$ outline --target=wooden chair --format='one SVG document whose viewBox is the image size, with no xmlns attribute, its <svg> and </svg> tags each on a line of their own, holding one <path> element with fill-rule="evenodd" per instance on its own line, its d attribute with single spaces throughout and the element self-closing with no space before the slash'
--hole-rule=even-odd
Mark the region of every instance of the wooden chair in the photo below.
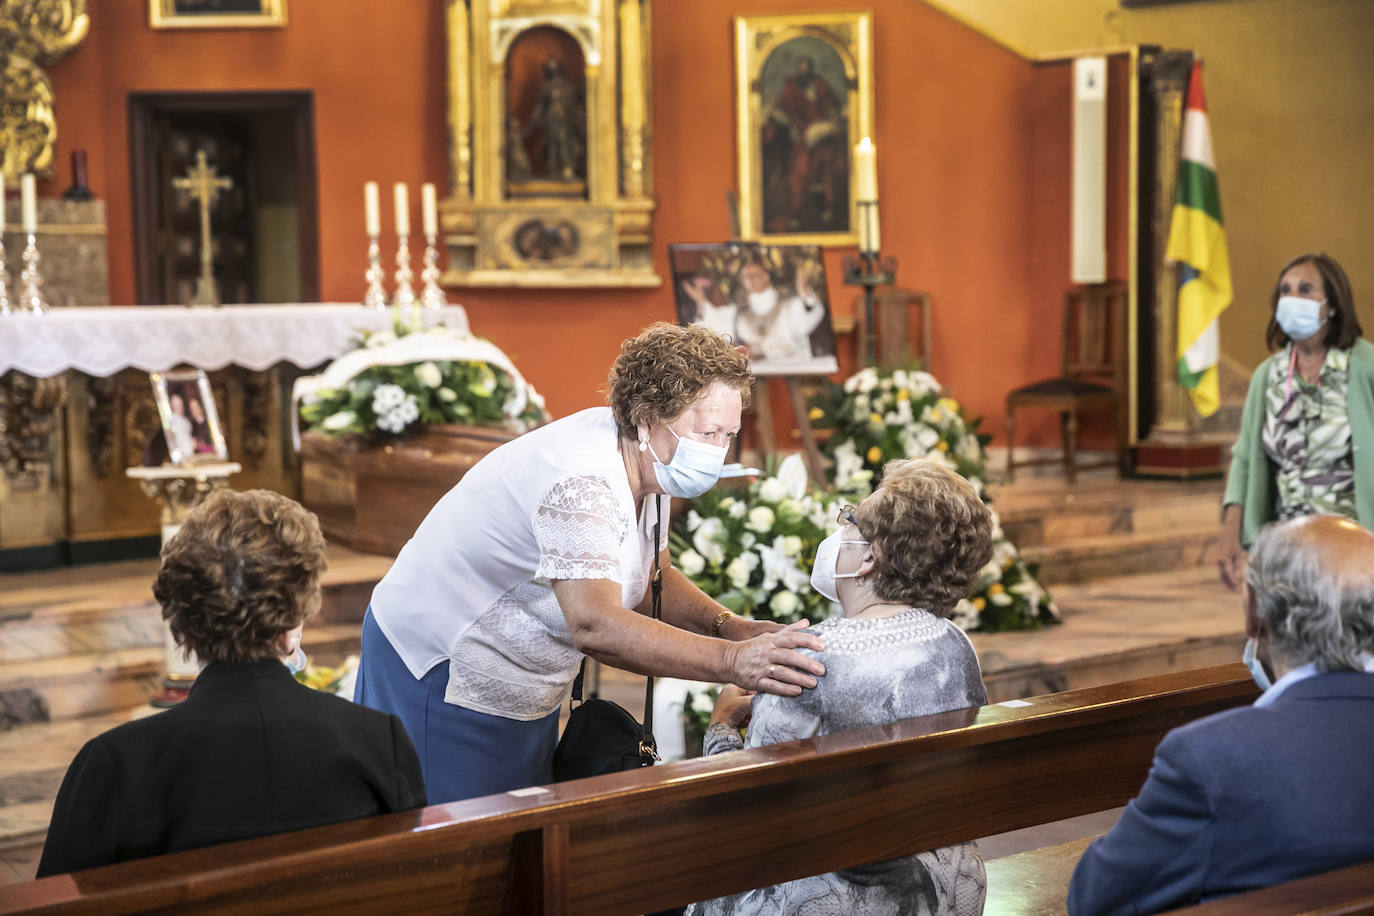
<svg viewBox="0 0 1374 916">
<path fill-rule="evenodd" d="M 931 309 L 930 294 L 894 287 L 877 290 L 874 297 L 874 325 L 877 333 L 875 351 L 877 365 L 886 368 L 901 368 L 909 366 L 914 360 L 919 362 L 920 368 L 929 371 L 931 351 Z M 855 366 L 867 366 L 868 355 L 865 346 L 867 331 L 867 320 L 862 296 L 857 297 L 854 309 L 854 326 Z M 917 332 L 913 342 L 913 328 Z"/>
<path fill-rule="evenodd" d="M 1065 295 L 1061 376 L 1015 389 L 1006 398 L 1007 480 L 1014 480 L 1014 466 L 1059 463 L 1054 457 L 1014 461 L 1014 418 L 1017 408 L 1050 408 L 1060 413 L 1063 448 L 1062 461 L 1067 482 L 1073 484 L 1077 470 L 1116 465 L 1121 471 L 1125 457 L 1126 349 L 1126 285 L 1118 282 L 1072 288 Z M 1081 465 L 1075 462 L 1079 413 L 1090 411 L 1111 412 L 1115 441 L 1115 459 Z"/>
</svg>

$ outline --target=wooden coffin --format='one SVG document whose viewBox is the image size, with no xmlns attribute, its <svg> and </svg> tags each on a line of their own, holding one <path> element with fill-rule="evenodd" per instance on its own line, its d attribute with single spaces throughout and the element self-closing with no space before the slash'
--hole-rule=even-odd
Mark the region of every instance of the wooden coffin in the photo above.
<svg viewBox="0 0 1374 916">
<path fill-rule="evenodd" d="M 312 430 L 302 436 L 302 503 L 318 515 L 326 538 L 360 551 L 394 556 L 408 540 L 430 509 L 478 460 L 519 433 L 503 428 L 435 425 L 422 432 L 377 447 L 353 438 L 332 440 Z"/>
</svg>

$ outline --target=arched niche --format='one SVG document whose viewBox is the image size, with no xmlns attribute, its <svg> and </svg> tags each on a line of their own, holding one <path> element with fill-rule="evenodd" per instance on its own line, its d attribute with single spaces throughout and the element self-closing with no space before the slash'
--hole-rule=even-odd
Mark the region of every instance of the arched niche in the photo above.
<svg viewBox="0 0 1374 916">
<path fill-rule="evenodd" d="M 551 25 L 538 25 L 520 32 L 508 45 L 504 60 L 505 129 L 502 146 L 502 194 L 504 198 L 550 197 L 586 199 L 588 184 L 588 93 L 585 56 L 578 40 L 564 30 Z"/>
</svg>

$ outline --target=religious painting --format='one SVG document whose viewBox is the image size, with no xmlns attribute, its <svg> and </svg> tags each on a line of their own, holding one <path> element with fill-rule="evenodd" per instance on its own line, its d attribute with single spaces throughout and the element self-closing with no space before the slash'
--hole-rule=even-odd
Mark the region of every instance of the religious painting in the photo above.
<svg viewBox="0 0 1374 916">
<path fill-rule="evenodd" d="M 150 374 L 159 415 L 172 464 L 185 465 L 208 461 L 226 461 L 228 453 L 208 377 L 203 370 L 181 370 Z"/>
<path fill-rule="evenodd" d="M 743 243 L 677 244 L 669 246 L 679 324 L 702 324 L 730 337 L 747 351 L 755 375 L 824 375 L 838 370 L 822 250 L 819 245 L 784 246 Z"/>
<path fill-rule="evenodd" d="M 860 138 L 872 135 L 873 90 L 870 12 L 746 17 L 736 18 L 737 135 L 740 195 L 739 231 L 743 239 L 799 244 L 852 245 L 858 242 L 853 150 Z"/>
<path fill-rule="evenodd" d="M 150 0 L 150 26 L 156 29 L 183 28 L 226 28 L 281 27 L 287 24 L 286 0 Z"/>
</svg>

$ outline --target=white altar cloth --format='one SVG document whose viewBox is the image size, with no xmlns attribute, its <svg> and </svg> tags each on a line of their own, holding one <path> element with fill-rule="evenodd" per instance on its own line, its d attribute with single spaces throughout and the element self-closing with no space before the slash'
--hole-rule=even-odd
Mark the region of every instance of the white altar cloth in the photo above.
<svg viewBox="0 0 1374 916">
<path fill-rule="evenodd" d="M 304 369 L 320 365 L 344 353 L 359 331 L 390 329 L 394 311 L 367 309 L 358 304 L 243 305 L 196 309 L 178 306 L 80 307 L 55 309 L 38 316 L 23 313 L 0 316 L 0 375 L 12 369 L 37 377 L 50 377 L 70 369 L 105 378 L 127 368 L 161 372 L 183 364 L 212 371 L 233 365 L 260 372 L 284 360 Z M 462 306 L 450 306 L 439 311 L 422 311 L 424 323 L 468 329 L 466 314 Z"/>
</svg>

